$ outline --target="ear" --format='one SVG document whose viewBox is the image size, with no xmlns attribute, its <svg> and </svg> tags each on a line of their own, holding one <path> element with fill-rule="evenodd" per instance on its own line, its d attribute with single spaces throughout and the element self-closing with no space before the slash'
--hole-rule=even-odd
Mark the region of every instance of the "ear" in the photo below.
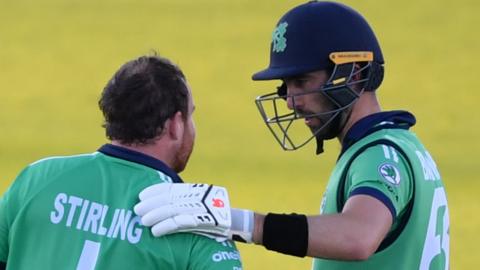
<svg viewBox="0 0 480 270">
<path fill-rule="evenodd" d="M 355 63 L 354 68 L 355 68 L 354 72 L 357 72 L 353 77 L 354 80 L 356 81 L 361 79 L 362 73 L 363 72 L 359 72 L 357 71 L 361 69 L 361 68 L 359 64 Z"/>
<path fill-rule="evenodd" d="M 184 122 L 183 115 L 181 112 L 177 112 L 170 118 L 166 121 L 165 126 L 167 128 L 166 132 L 168 132 L 168 136 L 173 140 L 178 140 L 182 138 L 183 138 L 184 128 Z"/>
</svg>

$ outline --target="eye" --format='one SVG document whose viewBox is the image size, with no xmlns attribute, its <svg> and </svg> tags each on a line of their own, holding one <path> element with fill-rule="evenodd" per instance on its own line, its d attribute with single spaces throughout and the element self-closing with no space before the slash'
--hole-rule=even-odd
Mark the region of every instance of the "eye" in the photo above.
<svg viewBox="0 0 480 270">
<path fill-rule="evenodd" d="M 304 88 L 308 81 L 306 78 L 296 78 L 292 80 L 292 84 L 297 88 Z"/>
</svg>

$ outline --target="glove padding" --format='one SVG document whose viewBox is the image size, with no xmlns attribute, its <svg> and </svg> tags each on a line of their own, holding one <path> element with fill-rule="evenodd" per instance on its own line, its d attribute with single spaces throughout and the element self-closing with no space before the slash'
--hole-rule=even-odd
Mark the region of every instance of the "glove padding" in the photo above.
<svg viewBox="0 0 480 270">
<path fill-rule="evenodd" d="M 231 226 L 231 219 L 230 204 L 227 190 L 225 188 L 206 184 L 181 184 L 163 183 L 150 186 L 143 190 L 139 195 L 140 201 L 134 208 L 135 213 L 141 217 L 142 224 L 145 226 L 152 226 L 151 230 L 154 236 L 161 236 L 177 232 L 193 232 L 211 237 L 221 241 L 228 237 Z"/>
</svg>

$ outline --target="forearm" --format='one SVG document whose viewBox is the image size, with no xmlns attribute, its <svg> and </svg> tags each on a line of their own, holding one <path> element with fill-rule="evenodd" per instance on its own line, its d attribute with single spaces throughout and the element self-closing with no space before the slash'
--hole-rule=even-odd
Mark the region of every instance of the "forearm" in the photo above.
<svg viewBox="0 0 480 270">
<path fill-rule="evenodd" d="M 366 223 L 361 225 L 356 217 L 348 214 L 335 214 L 333 215 L 326 215 L 310 216 L 307 218 L 308 226 L 308 240 L 306 256 L 330 259 L 349 260 L 362 260 L 366 259 L 374 253 L 381 241 L 377 240 L 383 238 L 374 236 L 375 233 L 368 229 L 369 225 Z M 253 242 L 259 245 L 263 245 L 265 215 L 257 213 L 255 213 L 255 223 L 253 235 Z"/>
<path fill-rule="evenodd" d="M 253 237 L 253 241 L 255 244 L 262 245 L 263 243 L 263 227 L 264 223 L 265 215 L 258 213 L 254 213 L 254 226 Z"/>
<path fill-rule="evenodd" d="M 335 214 L 331 215 L 308 216 L 309 234 L 307 256 L 341 260 L 365 260 L 373 254 L 380 244 L 379 237 L 373 237 L 374 231 L 367 229 L 369 224 L 360 224 L 360 222 L 356 217 L 346 214 Z"/>
<path fill-rule="evenodd" d="M 308 241 L 306 241 L 306 256 L 330 259 L 353 260 L 364 260 L 371 256 L 377 249 L 389 231 L 392 224 L 392 217 L 388 209 L 379 201 L 368 196 L 361 195 L 357 195 L 348 200 L 344 207 L 343 212 L 338 214 L 309 216 L 307 219 Z M 266 229 L 265 222 L 265 216 L 260 214 L 255 213 L 255 225 L 253 237 L 253 241 L 257 244 L 261 244 L 267 247 L 264 242 L 266 231 L 274 227 L 270 224 Z M 293 231 L 288 226 L 285 233 L 290 235 L 289 239 L 293 238 L 291 234 L 299 233 L 296 227 Z M 276 226 L 280 227 L 285 226 L 279 222 Z M 281 233 L 276 237 L 282 238 Z M 300 234 L 300 240 L 304 235 Z M 289 242 L 283 244 L 289 246 Z M 283 252 L 276 248 L 274 250 Z"/>
<path fill-rule="evenodd" d="M 309 243 L 307 252 L 308 256 L 347 260 L 364 260 L 369 258 L 378 248 L 383 240 L 389 232 L 393 222 L 391 214 L 388 209 L 383 203 L 376 199 L 366 195 L 357 195 L 348 199 L 341 214 L 323 215 L 311 216 L 308 218 L 309 228 Z"/>
</svg>

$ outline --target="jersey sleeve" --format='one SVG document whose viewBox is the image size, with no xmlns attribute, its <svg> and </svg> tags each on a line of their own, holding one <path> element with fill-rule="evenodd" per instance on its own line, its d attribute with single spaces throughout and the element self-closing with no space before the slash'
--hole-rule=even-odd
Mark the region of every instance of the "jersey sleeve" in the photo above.
<svg viewBox="0 0 480 270">
<path fill-rule="evenodd" d="M 21 205 L 20 200 L 27 194 L 28 190 L 28 185 L 24 185 L 24 181 L 27 177 L 29 171 L 27 167 L 20 173 L 0 199 L 0 262 L 7 262 L 9 253 L 9 242 L 10 226 L 14 221 Z"/>
<path fill-rule="evenodd" d="M 219 242 L 205 236 L 195 235 L 195 241 L 190 259 L 188 270 L 242 270 L 242 266 L 240 254 L 234 242 L 229 240 Z"/>
<path fill-rule="evenodd" d="M 347 185 L 345 191 L 345 199 L 359 194 L 371 196 L 379 200 L 390 210 L 394 223 L 398 217 L 402 215 L 412 195 L 412 180 L 411 170 L 405 157 L 398 152 L 395 148 L 387 145 L 378 145 L 369 148 L 362 153 L 352 162 L 347 175 Z"/>
<path fill-rule="evenodd" d="M 7 214 L 7 203 L 8 193 L 7 191 L 0 199 L 0 263 L 2 262 L 6 263 L 7 261 L 9 248 L 8 247 L 8 240 L 9 230 Z"/>
</svg>

